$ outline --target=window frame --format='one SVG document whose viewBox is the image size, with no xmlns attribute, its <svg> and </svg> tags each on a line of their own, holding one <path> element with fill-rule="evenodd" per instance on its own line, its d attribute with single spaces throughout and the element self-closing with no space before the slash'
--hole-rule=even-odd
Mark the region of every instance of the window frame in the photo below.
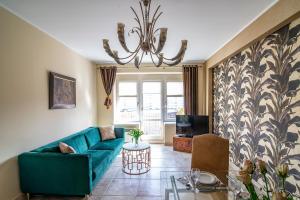
<svg viewBox="0 0 300 200">
<path fill-rule="evenodd" d="M 168 117 L 167 111 L 168 109 L 168 97 L 182 97 L 183 99 L 183 103 L 184 101 L 184 96 L 183 92 L 182 95 L 168 95 L 167 90 L 167 84 L 170 83 L 175 82 L 173 83 L 181 82 L 183 86 L 183 81 L 174 81 L 176 80 L 172 81 L 174 80 L 168 81 L 169 80 L 165 81 L 165 83 L 164 87 L 165 91 L 164 93 L 165 95 L 164 99 L 165 103 L 164 101 L 165 106 L 164 115 L 164 121 L 167 122 L 174 122 L 176 121 L 176 117 L 175 119 L 169 118 Z M 183 106 L 184 108 L 184 103 Z"/>
<path fill-rule="evenodd" d="M 139 83 L 138 81 L 128 80 L 121 80 L 116 82 L 116 110 L 115 114 L 118 114 L 119 113 L 119 109 L 118 104 L 120 100 L 120 98 L 125 97 L 135 97 L 137 101 L 137 114 L 138 112 L 137 120 L 135 121 L 121 121 L 120 118 L 116 117 L 115 123 L 132 123 L 136 123 L 141 121 L 140 112 L 140 102 L 139 87 Z M 120 87 L 119 89 L 119 84 L 120 82 L 129 83 L 136 83 L 136 95 L 119 95 Z M 118 115 L 114 115 L 116 116 Z"/>
<path fill-rule="evenodd" d="M 176 121 L 176 119 L 168 118 L 167 115 L 167 98 L 170 97 L 183 97 L 183 102 L 184 100 L 184 94 L 180 95 L 167 95 L 167 83 L 170 82 L 181 82 L 183 85 L 183 81 L 181 78 L 175 77 L 170 77 L 162 76 L 159 78 L 153 78 L 149 77 L 146 75 L 134 75 L 130 77 L 126 77 L 125 79 L 119 77 L 118 76 L 116 80 L 115 105 L 116 108 L 114 113 L 117 114 L 119 113 L 118 106 L 120 97 L 136 97 L 137 99 L 137 108 L 138 116 L 136 121 L 123 121 L 119 118 L 118 117 L 114 117 L 114 123 L 118 124 L 122 123 L 123 124 L 133 124 L 137 123 L 142 124 L 142 115 L 143 105 L 141 105 L 143 101 L 143 82 L 161 82 L 161 103 L 162 101 L 161 108 L 162 112 L 161 119 L 162 123 L 172 123 Z M 135 95 L 119 95 L 119 83 L 121 82 L 132 82 L 136 83 L 136 88 L 137 94 Z"/>
</svg>

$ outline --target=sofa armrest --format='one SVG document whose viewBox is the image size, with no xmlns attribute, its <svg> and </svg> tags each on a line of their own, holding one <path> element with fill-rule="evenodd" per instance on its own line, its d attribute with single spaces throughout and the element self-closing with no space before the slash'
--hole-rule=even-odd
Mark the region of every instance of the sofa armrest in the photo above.
<svg viewBox="0 0 300 200">
<path fill-rule="evenodd" d="M 114 128 L 115 134 L 117 139 L 118 138 L 124 138 L 125 136 L 125 128 Z"/>
<path fill-rule="evenodd" d="M 26 193 L 39 194 L 47 194 L 70 195 L 81 195 L 90 194 L 92 190 L 92 160 L 89 154 L 73 154 L 51 153 L 43 153 L 29 152 L 21 154 L 18 158 L 20 177 L 20 184 L 22 192 Z"/>
</svg>

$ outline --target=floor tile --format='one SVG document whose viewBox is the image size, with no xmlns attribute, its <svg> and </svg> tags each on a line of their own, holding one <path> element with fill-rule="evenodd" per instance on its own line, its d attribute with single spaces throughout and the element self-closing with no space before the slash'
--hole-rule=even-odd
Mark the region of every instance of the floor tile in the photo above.
<svg viewBox="0 0 300 200">
<path fill-rule="evenodd" d="M 167 171 L 167 168 L 162 168 L 152 167 L 149 172 L 146 173 L 141 175 L 140 176 L 141 179 L 158 179 L 159 181 L 160 177 L 160 172 L 163 171 Z"/>
<path fill-rule="evenodd" d="M 110 184 L 112 181 L 112 179 L 101 179 L 99 182 L 94 188 L 92 192 L 92 196 L 99 196 L 103 195 L 108 188 Z"/>
<path fill-rule="evenodd" d="M 160 180 L 159 180 L 143 179 L 145 180 L 140 180 L 139 186 L 137 194 L 139 196 L 160 196 Z"/>
<path fill-rule="evenodd" d="M 163 198 L 160 196 L 138 196 L 134 199 L 137 200 L 160 200 Z"/>
<path fill-rule="evenodd" d="M 111 179 L 116 177 L 116 175 L 118 172 L 119 170 L 120 172 L 121 168 L 120 166 L 111 166 L 105 173 L 102 178 L 103 179 Z"/>
<path fill-rule="evenodd" d="M 98 200 L 135 200 L 135 196 L 102 196 L 101 199 Z"/>
<path fill-rule="evenodd" d="M 120 195 L 135 196 L 137 193 L 138 188 L 139 184 L 139 180 L 137 179 L 113 179 L 108 188 L 105 192 L 104 195 Z"/>
</svg>

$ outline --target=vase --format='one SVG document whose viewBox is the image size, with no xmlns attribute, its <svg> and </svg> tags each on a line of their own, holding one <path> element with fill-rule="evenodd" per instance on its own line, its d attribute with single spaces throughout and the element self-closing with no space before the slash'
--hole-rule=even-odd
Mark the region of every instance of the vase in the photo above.
<svg viewBox="0 0 300 200">
<path fill-rule="evenodd" d="M 138 146 L 138 142 L 139 138 L 134 138 L 133 137 L 135 146 Z"/>
</svg>

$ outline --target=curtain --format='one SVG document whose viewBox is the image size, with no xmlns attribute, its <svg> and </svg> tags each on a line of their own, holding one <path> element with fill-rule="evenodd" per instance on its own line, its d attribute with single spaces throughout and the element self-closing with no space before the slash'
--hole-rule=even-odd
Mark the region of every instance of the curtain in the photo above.
<svg viewBox="0 0 300 200">
<path fill-rule="evenodd" d="M 116 75 L 117 67 L 100 67 L 99 69 L 102 81 L 105 91 L 107 95 L 106 99 L 105 100 L 104 105 L 105 105 L 108 110 L 112 104 L 112 101 L 110 97 L 112 90 L 116 77 Z"/>
<path fill-rule="evenodd" d="M 188 115 L 196 115 L 198 111 L 198 66 L 196 65 L 186 65 L 184 66 L 183 67 L 183 74 L 184 94 L 184 106 L 185 114 Z"/>
</svg>

